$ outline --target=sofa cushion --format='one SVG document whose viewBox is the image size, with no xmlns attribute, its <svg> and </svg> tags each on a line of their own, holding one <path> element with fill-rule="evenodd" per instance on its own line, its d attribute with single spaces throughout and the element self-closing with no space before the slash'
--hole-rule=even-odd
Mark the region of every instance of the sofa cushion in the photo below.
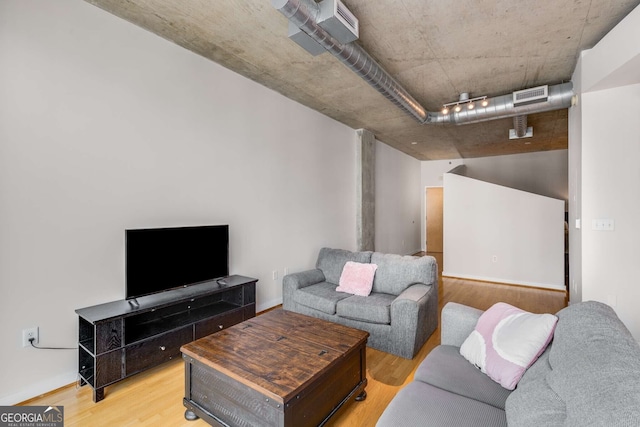
<svg viewBox="0 0 640 427">
<path fill-rule="evenodd" d="M 377 265 L 368 263 L 358 263 L 351 261 L 346 262 L 342 273 L 339 280 L 339 285 L 335 290 L 339 292 L 344 292 L 356 295 L 367 296 L 371 293 L 375 272 L 377 268 Z"/>
<path fill-rule="evenodd" d="M 508 408 L 507 417 L 509 424 L 515 426 L 529 426 L 533 425 L 548 426 L 565 426 L 566 412 L 565 403 L 547 383 L 547 376 L 552 371 L 549 361 L 549 355 L 553 346 L 553 342 L 531 367 L 526 371 L 514 392 L 508 397 L 505 407 Z"/>
<path fill-rule="evenodd" d="M 337 304 L 336 313 L 341 317 L 367 322 L 381 324 L 391 324 L 390 306 L 396 297 L 392 295 L 373 293 L 366 297 L 354 295 L 339 301 Z"/>
<path fill-rule="evenodd" d="M 522 377 L 518 384 L 518 388 L 530 381 L 534 381 L 540 378 L 544 378 L 551 370 L 549 362 L 549 354 L 553 344 L 551 343 L 535 362 L 530 366 Z"/>
<path fill-rule="evenodd" d="M 548 383 L 565 402 L 567 413 L 567 423 L 574 425 L 640 425 L 640 346 L 617 316 L 612 308 L 607 305 L 593 301 L 589 301 L 569 306 L 557 313 L 559 321 L 553 346 L 549 355 L 549 362 L 553 371 L 547 376 Z M 585 390 L 577 394 L 575 390 Z"/>
<path fill-rule="evenodd" d="M 496 426 L 507 426 L 505 412 L 493 406 L 449 392 L 420 381 L 413 381 L 398 392 L 377 422 L 376 427 L 392 427 L 409 426 L 432 427 L 452 426 L 461 427 Z"/>
<path fill-rule="evenodd" d="M 638 344 L 610 307 L 599 302 L 589 301 L 571 305 L 557 313 L 559 319 L 548 357 L 549 369 L 528 373 L 523 378 L 524 383 L 515 390 L 507 400 L 506 408 L 510 425 L 518 426 L 535 425 L 544 425 L 552 419 L 562 419 L 565 425 L 575 426 L 594 425 L 621 426 L 640 425 L 640 348 Z M 538 363 L 531 368 L 539 369 Z"/>
<path fill-rule="evenodd" d="M 351 261 L 361 263 L 370 263 L 371 259 L 371 252 L 354 252 L 342 249 L 322 248 L 319 253 L 316 264 L 316 268 L 320 269 L 323 273 L 327 282 L 337 285 L 344 268 L 346 262 Z"/>
<path fill-rule="evenodd" d="M 474 399 L 504 410 L 506 399 L 512 393 L 498 384 L 472 365 L 460 355 L 458 346 L 440 345 L 433 349 L 419 366 L 414 376 L 415 379 L 468 398 Z"/>
<path fill-rule="evenodd" d="M 349 294 L 335 291 L 336 287 L 333 283 L 322 282 L 302 288 L 295 292 L 293 298 L 297 303 L 323 312 L 332 315 L 336 313 L 336 304 L 341 300 L 349 297 Z"/>
<path fill-rule="evenodd" d="M 496 303 L 481 315 L 474 330 L 461 346 L 460 353 L 468 360 L 495 381 L 509 390 L 513 390 L 526 370 L 538 357 L 544 350 L 552 338 L 557 321 L 557 317 L 551 314 L 536 314 L 530 313 L 505 303 Z"/>
<path fill-rule="evenodd" d="M 416 283 L 431 284 L 436 280 L 436 267 L 435 258 L 428 256 L 419 257 L 411 256 L 404 256 L 374 252 L 371 256 L 370 262 L 378 266 L 374 280 L 372 292 L 399 295 L 407 288 L 411 285 Z"/>
<path fill-rule="evenodd" d="M 505 406 L 509 426 L 515 427 L 522 426 L 566 426 L 566 412 L 565 403 L 561 397 L 549 386 L 544 376 L 539 377 L 535 377 L 527 381 L 521 381 L 516 389 L 508 398 Z"/>
</svg>

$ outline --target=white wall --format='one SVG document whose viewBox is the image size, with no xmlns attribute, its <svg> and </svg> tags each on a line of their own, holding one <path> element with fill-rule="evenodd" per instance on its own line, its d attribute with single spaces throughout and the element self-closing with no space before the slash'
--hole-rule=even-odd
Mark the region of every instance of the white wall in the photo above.
<svg viewBox="0 0 640 427">
<path fill-rule="evenodd" d="M 321 245 L 355 249 L 355 131 L 93 6 L 77 0 L 35 1 L 1 1 L 0 6 L 0 313 L 1 367 L 0 404 L 12 404 L 76 380 L 76 351 L 41 351 L 21 347 L 21 329 L 39 325 L 42 346 L 75 346 L 77 337 L 77 308 L 124 298 L 123 236 L 125 228 L 228 223 L 230 227 L 230 272 L 258 278 L 258 310 L 281 302 L 281 281 L 272 281 L 271 270 L 299 270 L 313 265 Z M 391 156 L 391 164 L 404 163 Z"/>
<path fill-rule="evenodd" d="M 444 177 L 444 257 L 443 275 L 464 278 L 533 286 L 560 290 L 564 289 L 564 201 L 521 191 L 453 174 L 447 173 Z"/>
<path fill-rule="evenodd" d="M 421 189 L 420 184 L 421 162 L 383 143 L 376 141 L 376 152 L 375 179 L 376 183 L 375 194 L 376 199 L 375 250 L 384 253 L 413 254 L 421 250 L 420 236 L 421 224 Z"/>
<path fill-rule="evenodd" d="M 443 160 L 421 161 L 421 183 L 423 188 L 430 187 L 442 187 L 443 185 L 444 174 L 461 165 L 465 164 L 466 159 L 453 159 L 449 160 Z"/>
<path fill-rule="evenodd" d="M 640 84 L 583 94 L 582 181 L 582 277 L 582 300 L 595 300 L 607 303 L 613 306 L 637 339 L 640 340 L 640 317 L 637 306 L 640 301 L 640 285 L 637 279 L 640 275 L 640 265 L 638 261 L 638 245 L 640 241 L 640 227 L 635 223 L 640 217 L 640 135 Z M 615 220 L 615 231 L 594 231 L 591 226 L 593 219 L 610 218 Z"/>
<path fill-rule="evenodd" d="M 640 341 L 640 313 L 637 308 L 640 297 L 640 287 L 637 279 L 640 275 L 640 264 L 637 259 L 640 228 L 635 222 L 640 215 L 640 120 L 640 45 L 629 40 L 640 40 L 640 7 L 637 7 L 591 50 L 583 52 L 572 79 L 579 95 L 579 105 L 570 114 L 571 143 L 570 168 L 581 178 L 578 185 L 570 187 L 570 199 L 575 201 L 582 225 L 581 229 L 570 228 L 570 244 L 580 243 L 581 259 L 574 267 L 575 254 L 571 251 L 572 273 L 578 267 L 577 282 L 571 286 L 577 288 L 576 298 L 571 298 L 572 302 L 583 300 L 597 300 L 611 305 L 636 339 Z M 597 231 L 592 228 L 592 220 L 601 218 L 614 219 L 614 231 Z"/>
<path fill-rule="evenodd" d="M 443 174 L 460 165 L 466 165 L 465 176 L 525 191 L 559 199 L 568 199 L 568 150 L 553 150 L 551 151 L 478 158 L 437 161 L 422 161 L 421 166 L 422 200 L 421 241 L 422 251 L 426 248 L 425 240 L 426 228 L 426 210 L 424 188 L 429 187 L 443 187 Z"/>
<path fill-rule="evenodd" d="M 582 134 L 582 102 L 578 100 L 578 103 L 570 108 L 568 112 L 569 121 L 568 125 L 569 153 L 568 163 L 569 191 L 568 223 L 569 235 L 569 303 L 582 301 L 582 236 L 580 230 L 582 226 L 581 204 L 582 172 L 581 162 L 582 154 L 581 146 Z M 581 68 L 581 58 L 578 58 L 577 66 L 572 79 L 574 93 L 581 94 L 581 80 L 579 76 Z"/>
</svg>

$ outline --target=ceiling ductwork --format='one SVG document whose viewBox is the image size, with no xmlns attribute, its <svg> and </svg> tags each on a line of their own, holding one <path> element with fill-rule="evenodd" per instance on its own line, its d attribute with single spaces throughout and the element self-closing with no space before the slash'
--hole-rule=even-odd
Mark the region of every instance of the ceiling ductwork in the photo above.
<svg viewBox="0 0 640 427">
<path fill-rule="evenodd" d="M 305 35 L 334 56 L 397 106 L 412 116 L 422 124 L 463 124 L 494 120 L 562 109 L 570 107 L 573 94 L 573 86 L 570 82 L 552 86 L 545 86 L 514 92 L 510 94 L 487 99 L 487 106 L 444 114 L 440 112 L 429 112 L 361 47 L 355 43 L 339 43 L 337 34 L 333 35 L 318 23 L 322 8 L 313 0 L 272 0 L 272 5 Z M 331 3 L 338 0 L 322 0 Z M 326 13 L 324 7 L 322 13 Z"/>
<path fill-rule="evenodd" d="M 514 93 L 486 99 L 487 103 L 486 107 L 479 106 L 473 109 L 462 109 L 458 112 L 449 112 L 447 115 L 440 112 L 429 112 L 427 122 L 430 123 L 449 123 L 460 124 L 475 123 L 543 112 L 569 108 L 571 105 L 573 95 L 573 84 L 570 82 L 547 87 L 547 96 L 545 97 L 514 105 Z"/>
<path fill-rule="evenodd" d="M 527 116 L 525 115 L 518 115 L 520 116 L 515 116 L 513 119 L 514 125 L 514 129 L 516 136 L 520 138 L 525 136 L 527 129 Z"/>
<path fill-rule="evenodd" d="M 510 129 L 509 134 L 509 138 L 512 139 L 529 138 L 533 136 L 533 128 L 527 126 L 527 115 L 519 115 L 513 117 L 513 121 L 514 129 Z"/>
<path fill-rule="evenodd" d="M 512 93 L 514 106 L 526 105 L 529 104 L 543 102 L 547 100 L 549 95 L 548 86 L 545 85 L 537 87 L 523 90 L 516 91 Z"/>
<path fill-rule="evenodd" d="M 346 44 L 354 41 L 359 38 L 359 21 L 346 7 L 340 0 L 329 0 L 323 1 L 319 4 L 320 8 L 317 23 L 336 39 L 339 43 Z"/>
<path fill-rule="evenodd" d="M 320 8 L 315 2 L 307 0 L 272 0 L 272 5 L 291 22 L 344 64 L 392 102 L 422 123 L 427 120 L 427 111 L 363 49 L 356 43 L 341 44 L 316 22 L 320 12 Z"/>
<path fill-rule="evenodd" d="M 341 44 L 347 44 L 356 40 L 359 38 L 359 21 L 346 7 L 340 0 L 329 0 L 320 2 L 319 6 L 314 3 L 310 4 L 309 9 L 315 16 L 314 20 L 319 26 L 325 30 Z M 326 52 L 325 48 L 296 25 L 290 19 L 289 24 L 289 38 L 314 56 Z"/>
</svg>

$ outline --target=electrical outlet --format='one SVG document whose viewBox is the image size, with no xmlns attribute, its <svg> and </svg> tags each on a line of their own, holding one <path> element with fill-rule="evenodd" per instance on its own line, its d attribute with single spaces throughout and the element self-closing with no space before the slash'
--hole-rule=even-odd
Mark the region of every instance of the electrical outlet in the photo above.
<svg viewBox="0 0 640 427">
<path fill-rule="evenodd" d="M 33 344 L 38 344 L 39 342 L 39 329 L 38 327 L 34 327 L 32 328 L 25 329 L 21 332 L 23 332 L 23 347 L 30 347 L 31 343 L 28 341 L 33 338 Z"/>
</svg>

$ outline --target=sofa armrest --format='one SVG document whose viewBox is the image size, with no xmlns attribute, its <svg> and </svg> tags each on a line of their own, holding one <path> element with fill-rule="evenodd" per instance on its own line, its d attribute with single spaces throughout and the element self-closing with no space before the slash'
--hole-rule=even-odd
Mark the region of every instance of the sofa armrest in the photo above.
<svg viewBox="0 0 640 427">
<path fill-rule="evenodd" d="M 403 291 L 391 304 L 391 322 L 393 327 L 404 331 L 408 331 L 410 335 L 414 335 L 416 329 L 420 323 L 420 315 L 426 311 L 429 293 L 433 290 L 432 286 L 421 284 L 413 284 Z"/>
<path fill-rule="evenodd" d="M 441 344 L 446 345 L 451 345 L 460 347 L 467 337 L 474 329 L 483 311 L 475 308 L 452 302 L 449 302 L 443 307 L 441 315 Z"/>
<path fill-rule="evenodd" d="M 294 289 L 298 289 L 302 288 L 318 283 L 325 281 L 325 276 L 319 268 L 310 270 L 289 274 L 283 277 L 283 286 L 287 287 L 291 287 Z"/>
<path fill-rule="evenodd" d="M 391 304 L 391 334 L 393 338 L 393 347 L 388 351 L 409 359 L 413 358 L 433 331 L 437 328 L 438 318 L 438 301 L 437 288 L 432 285 L 417 283 L 405 289 Z"/>
<path fill-rule="evenodd" d="M 431 290 L 431 286 L 423 284 L 413 284 L 406 289 L 393 301 L 392 306 L 392 310 L 395 304 L 399 304 L 408 303 L 412 304 L 417 303 Z"/>
<path fill-rule="evenodd" d="M 325 277 L 321 270 L 317 269 L 310 270 L 289 274 L 283 277 L 283 308 L 286 310 L 291 310 L 293 306 L 293 296 L 297 290 L 318 283 L 325 281 Z"/>
</svg>

